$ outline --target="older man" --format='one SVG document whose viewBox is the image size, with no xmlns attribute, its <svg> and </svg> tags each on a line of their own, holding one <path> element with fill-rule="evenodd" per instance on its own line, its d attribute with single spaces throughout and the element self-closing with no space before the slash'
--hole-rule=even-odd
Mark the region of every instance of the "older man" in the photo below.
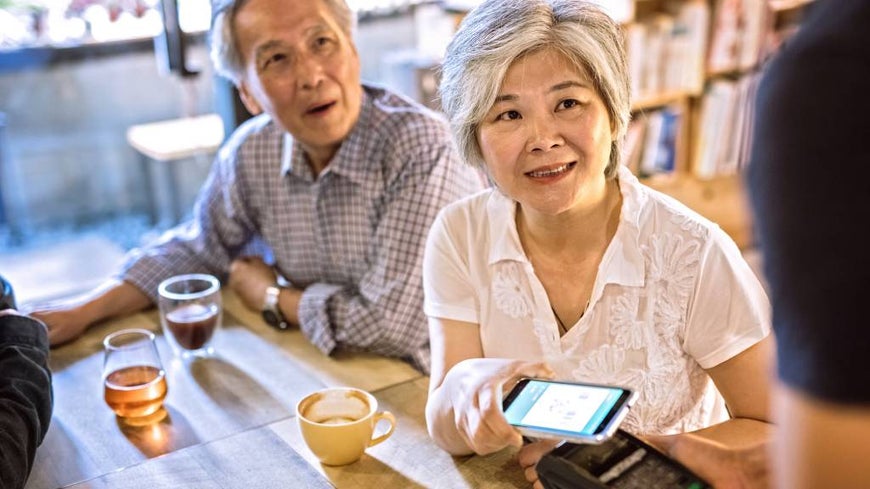
<svg viewBox="0 0 870 489">
<path fill-rule="evenodd" d="M 478 175 L 458 161 L 446 125 L 438 115 L 385 89 L 361 84 L 359 55 L 351 39 L 355 18 L 343 0 L 239 0 L 217 7 L 211 38 L 212 59 L 219 73 L 234 82 L 248 111 L 259 115 L 238 128 L 221 149 L 209 177 L 199 195 L 192 221 L 178 227 L 153 247 L 133 252 L 118 280 L 97 292 L 88 300 L 60 310 L 43 310 L 33 314 L 46 322 L 53 345 L 73 339 L 98 320 L 139 310 L 154 303 L 158 282 L 179 272 L 209 272 L 224 278 L 250 308 L 262 310 L 267 321 L 280 328 L 297 324 L 310 341 L 328 355 L 337 349 L 364 350 L 407 359 L 423 370 L 429 370 L 427 323 L 422 311 L 421 260 L 426 233 L 440 207 L 483 186 Z M 261 239 L 271 248 L 274 262 L 244 255 L 250 244 Z"/>
</svg>

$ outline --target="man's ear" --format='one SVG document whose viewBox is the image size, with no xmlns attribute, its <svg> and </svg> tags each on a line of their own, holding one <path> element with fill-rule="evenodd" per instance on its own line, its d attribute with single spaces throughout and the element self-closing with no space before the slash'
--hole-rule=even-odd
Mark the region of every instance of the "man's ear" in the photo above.
<svg viewBox="0 0 870 489">
<path fill-rule="evenodd" d="M 255 116 L 261 114 L 263 111 L 256 99 L 252 96 L 245 83 L 241 82 L 238 86 L 238 89 L 241 101 L 250 114 L 255 115 Z"/>
</svg>

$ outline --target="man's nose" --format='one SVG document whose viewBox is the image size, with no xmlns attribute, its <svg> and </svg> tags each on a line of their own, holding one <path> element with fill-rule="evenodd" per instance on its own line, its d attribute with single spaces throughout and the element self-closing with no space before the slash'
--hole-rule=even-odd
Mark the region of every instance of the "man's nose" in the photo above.
<svg viewBox="0 0 870 489">
<path fill-rule="evenodd" d="M 309 55 L 300 57 L 298 61 L 297 67 L 297 82 L 299 87 L 303 89 L 312 89 L 317 88 L 324 78 L 324 72 L 323 67 L 319 60 L 315 56 Z"/>
</svg>

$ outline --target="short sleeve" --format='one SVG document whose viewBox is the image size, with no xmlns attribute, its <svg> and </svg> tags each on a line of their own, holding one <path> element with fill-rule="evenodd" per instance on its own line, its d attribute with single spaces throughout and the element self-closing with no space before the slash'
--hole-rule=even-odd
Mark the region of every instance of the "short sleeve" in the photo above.
<svg viewBox="0 0 870 489">
<path fill-rule="evenodd" d="M 423 266 L 424 302 L 424 312 L 428 316 L 474 323 L 480 323 L 477 294 L 470 279 L 470 270 L 468 258 L 468 237 L 465 226 L 457 225 L 457 216 L 445 212 L 448 208 L 439 213 L 430 229 L 425 249 Z"/>
<path fill-rule="evenodd" d="M 736 245 L 720 228 L 713 228 L 711 236 L 701 254 L 696 285 L 687 313 L 686 329 L 684 333 L 684 349 L 705 369 L 712 368 L 732 358 L 765 338 L 770 332 L 770 307 L 768 298 L 760 281 L 743 257 Z"/>
</svg>

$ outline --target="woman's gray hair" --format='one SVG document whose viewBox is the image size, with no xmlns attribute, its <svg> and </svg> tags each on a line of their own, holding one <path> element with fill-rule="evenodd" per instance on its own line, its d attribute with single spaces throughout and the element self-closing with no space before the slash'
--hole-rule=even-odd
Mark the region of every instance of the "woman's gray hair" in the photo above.
<svg viewBox="0 0 870 489">
<path fill-rule="evenodd" d="M 209 38 L 210 46 L 210 56 L 214 67 L 217 73 L 231 81 L 238 86 L 243 77 L 245 68 L 243 56 L 238 49 L 235 31 L 235 17 L 238 11 L 246 4 L 248 0 L 229 0 L 223 1 L 218 0 L 213 4 L 214 8 Z M 344 0 L 287 0 L 292 2 L 307 1 L 320 1 L 328 8 L 339 27 L 349 40 L 352 40 L 356 26 L 356 16 Z"/>
<path fill-rule="evenodd" d="M 493 104 L 511 62 L 522 56 L 545 48 L 557 48 L 578 68 L 586 72 L 607 109 L 615 137 L 611 147 L 610 160 L 604 172 L 607 178 L 615 177 L 620 158 L 622 142 L 630 117 L 630 89 L 625 51 L 619 25 L 595 5 L 579 0 L 485 0 L 465 17 L 449 45 L 441 70 L 440 94 L 441 104 L 449 119 L 456 143 L 466 162 L 477 167 L 484 167 L 483 156 L 477 140 L 477 131 L 482 120 Z"/>
</svg>

